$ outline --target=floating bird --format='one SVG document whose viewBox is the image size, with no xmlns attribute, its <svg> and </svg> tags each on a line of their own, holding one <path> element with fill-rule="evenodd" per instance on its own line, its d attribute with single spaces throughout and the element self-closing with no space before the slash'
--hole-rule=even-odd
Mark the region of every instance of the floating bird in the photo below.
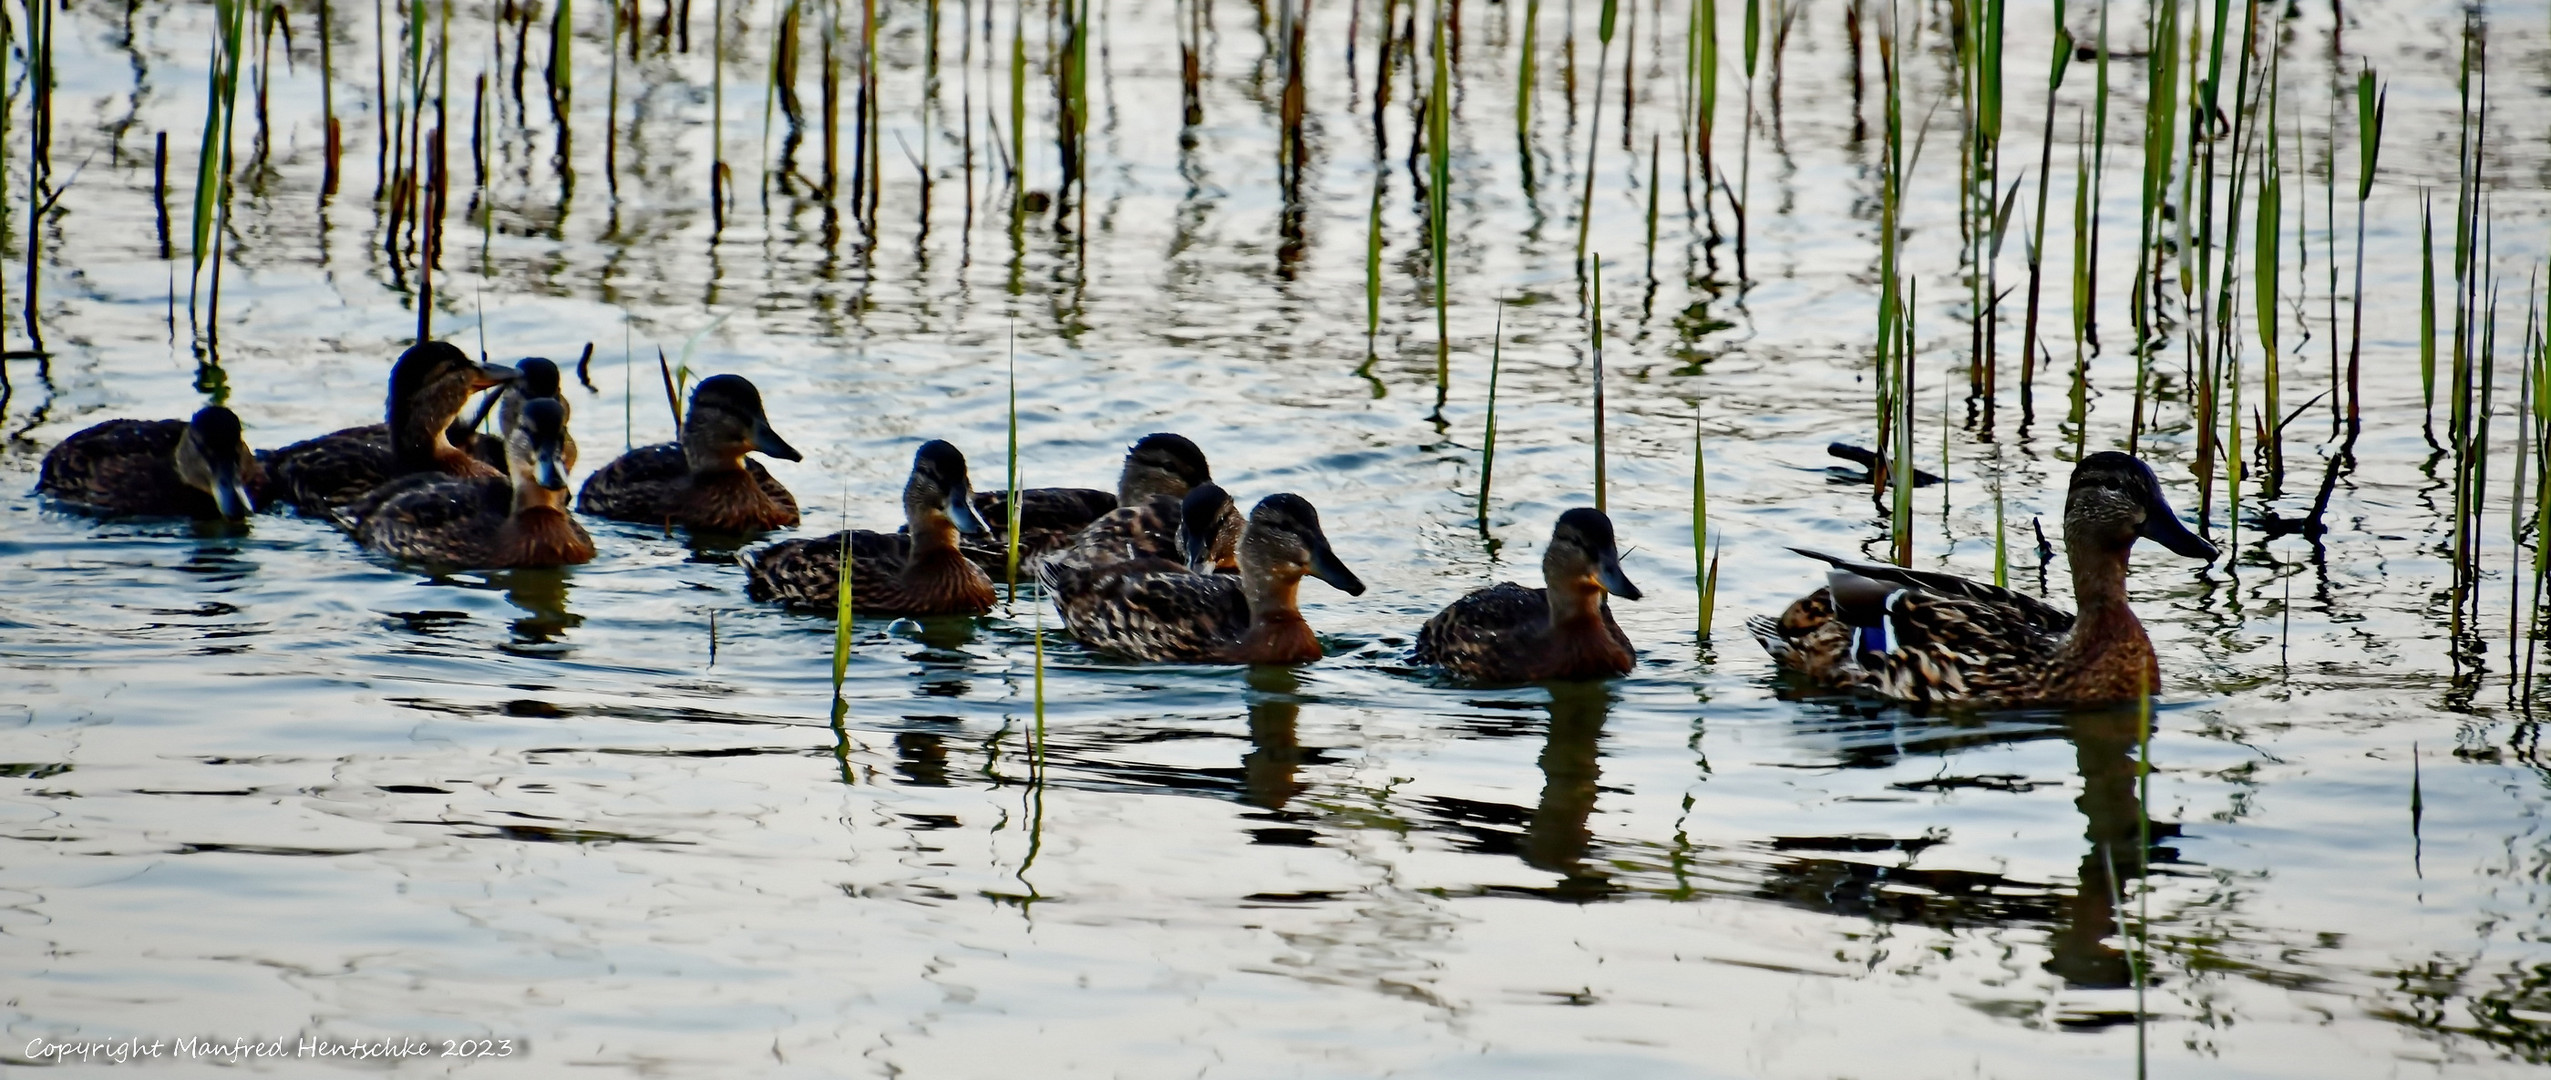
<svg viewBox="0 0 2551 1080">
<path fill-rule="evenodd" d="M 572 421 L 572 406 L 561 394 L 561 371 L 553 361 L 542 357 L 527 357 L 513 362 L 518 375 L 481 399 L 479 410 L 466 421 L 456 422 L 448 437 L 455 446 L 470 446 L 475 457 L 501 469 L 506 466 L 507 437 L 518 424 L 521 408 L 527 400 L 546 397 L 559 400 L 563 417 Z M 497 434 L 485 434 L 477 431 L 493 413 L 497 420 Z M 575 451 L 571 434 L 567 457 L 573 463 Z"/>
<path fill-rule="evenodd" d="M 1171 433 L 1150 433 L 1127 449 L 1116 493 L 1080 488 L 1035 488 L 1020 491 L 1020 566 L 1032 568 L 1034 561 L 1070 545 L 1090 526 L 1115 510 L 1142 507 L 1162 497 L 1174 501 L 1211 479 L 1210 467 L 1201 450 L 1185 437 Z M 973 501 L 988 531 L 965 541 L 965 552 L 990 574 L 1006 575 L 1008 554 L 1007 491 L 977 492 Z"/>
<path fill-rule="evenodd" d="M 579 495 L 578 508 L 585 513 L 618 520 L 723 533 L 753 533 L 798 525 L 799 511 L 792 494 L 747 454 L 757 452 L 796 462 L 803 456 L 771 429 L 758 390 L 745 378 L 731 374 L 709 377 L 694 388 L 678 441 L 635 448 L 590 475 Z"/>
<path fill-rule="evenodd" d="M 339 519 L 364 545 L 407 560 L 463 568 L 539 567 L 584 563 L 596 554 L 590 537 L 568 512 L 567 477 L 573 465 L 573 445 L 567 434 L 564 405 L 552 396 L 526 400 L 507 438 L 510 477 L 457 477 L 418 473 L 391 482 L 347 507 Z"/>
<path fill-rule="evenodd" d="M 965 457 L 952 444 L 934 439 L 918 449 L 903 496 L 906 531 L 891 534 L 861 530 L 775 543 L 744 553 L 749 595 L 758 600 L 777 600 L 794 609 L 837 611 L 844 542 L 850 544 L 849 576 L 852 608 L 861 614 L 912 616 L 979 614 L 989 611 L 996 597 L 990 578 L 959 549 L 960 534 L 979 534 L 986 529 L 975 508 Z"/>
<path fill-rule="evenodd" d="M 451 441 L 451 429 L 473 392 L 513 380 L 519 374 L 509 366 L 475 363 L 447 342 L 428 341 L 405 350 L 391 371 L 385 424 L 346 429 L 279 448 L 266 457 L 266 466 L 280 495 L 309 513 L 330 515 L 391 479 L 414 473 L 436 473 L 459 477 L 502 477 L 499 467 L 477 458 Z"/>
<path fill-rule="evenodd" d="M 2125 583 L 2129 550 L 2140 536 L 2187 558 L 2212 560 L 2217 550 L 2177 520 L 2147 463 L 2113 450 L 2081 460 L 2071 479 L 2064 520 L 2065 545 L 2073 576 L 2078 616 L 2021 593 L 1961 578 L 1793 549 L 1831 565 L 1827 586 L 1793 603 L 1777 620 L 1756 616 L 1747 626 L 1778 664 L 1821 684 L 1907 702 L 1979 708 L 2082 705 L 2131 700 L 2158 688 L 2158 667 L 2149 638 L 2128 604 Z"/>
<path fill-rule="evenodd" d="M 71 506 L 98 514 L 241 519 L 265 506 L 266 471 L 244 442 L 239 417 L 218 404 L 201 409 L 189 420 L 108 420 L 75 433 L 47 453 L 42 462 L 37 490 Z"/>
<path fill-rule="evenodd" d="M 1638 601 L 1643 596 L 1620 567 L 1612 523 L 1602 511 L 1577 507 L 1560 515 L 1542 560 L 1543 589 L 1507 582 L 1473 591 L 1440 611 L 1418 632 L 1415 658 L 1462 680 L 1483 683 L 1510 683 L 1611 677 L 1629 673 L 1635 661 L 1635 650 L 1609 610 L 1607 594 Z"/>
<path fill-rule="evenodd" d="M 1260 501 L 1250 514 L 1238 541 L 1237 574 L 1198 574 L 1184 561 L 1147 557 L 1097 564 L 1067 559 L 1046 560 L 1037 570 L 1069 629 L 1089 645 L 1140 660 L 1267 664 L 1305 663 L 1319 659 L 1324 651 L 1297 608 L 1300 578 L 1312 575 L 1351 595 L 1361 595 L 1366 587 L 1332 552 L 1313 506 L 1296 494 L 1277 494 Z"/>
<path fill-rule="evenodd" d="M 1041 562 L 1070 562 L 1074 574 L 1084 578 L 1102 568 L 1148 560 L 1182 564 L 1195 573 L 1237 573 L 1237 547 L 1246 522 L 1223 487 L 1208 482 L 1189 491 L 1184 498 L 1156 497 L 1143 504 L 1117 508 L 1087 527 L 1068 546 L 1049 553 Z"/>
</svg>

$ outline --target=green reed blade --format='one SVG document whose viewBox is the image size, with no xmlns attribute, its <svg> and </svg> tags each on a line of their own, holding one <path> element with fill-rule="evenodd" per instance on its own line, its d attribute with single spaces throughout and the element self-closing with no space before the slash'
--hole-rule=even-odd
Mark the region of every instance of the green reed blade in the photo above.
<svg viewBox="0 0 2551 1080">
<path fill-rule="evenodd" d="M 2436 284 L 2434 231 L 2432 224 L 2432 208 L 2426 195 L 2422 191 L 2422 244 L 2419 351 L 2423 398 L 2427 418 L 2426 423 L 2431 432 L 2434 412 L 2437 362 L 2436 335 L 2437 306 L 2435 294 Z"/>
<path fill-rule="evenodd" d="M 1527 0 L 1524 17 L 1524 25 L 1518 64 L 1516 105 L 1516 126 L 1519 143 L 1528 143 L 1532 101 L 1536 84 L 1537 56 L 1537 28 L 1542 0 Z M 1385 26 L 1385 37 L 1390 33 Z"/>
<path fill-rule="evenodd" d="M 1694 548 L 1696 586 L 1701 594 L 1701 605 L 1698 616 L 1697 633 L 1700 639 L 1706 640 L 1710 637 L 1713 614 L 1715 557 L 1709 558 L 1704 566 L 1704 556 L 1708 554 L 1708 520 L 1705 449 L 1700 417 L 1696 414 L 1694 430 L 1691 511 L 1691 526 Z"/>
<path fill-rule="evenodd" d="M 840 700 L 852 647 L 854 601 L 852 575 L 852 532 L 848 515 L 849 495 L 846 487 L 843 497 L 845 507 L 840 539 L 831 675 L 833 692 L 836 701 Z"/>
<path fill-rule="evenodd" d="M 1007 363 L 1007 450 L 1006 483 L 1007 487 L 1006 520 L 1007 538 L 1005 568 L 1010 602 L 1014 605 L 1018 594 L 1022 518 L 1016 370 L 1015 361 L 1015 329 L 1011 333 Z"/>
<path fill-rule="evenodd" d="M 1589 312 L 1592 348 L 1593 415 L 1595 500 L 1597 510 L 1608 512 L 1607 491 L 1607 473 L 1604 386 L 1604 344 L 1600 254 L 1596 252 L 1591 269 L 1592 279 L 1592 296 Z"/>
<path fill-rule="evenodd" d="M 1365 268 L 1365 292 L 1367 319 L 1367 356 L 1364 367 L 1369 368 L 1376 358 L 1381 296 L 1383 240 L 1382 221 L 1383 174 L 1377 169 L 1369 208 Z"/>
<path fill-rule="evenodd" d="M 1426 110 L 1426 140 L 1429 169 L 1428 203 L 1434 300 L 1437 328 L 1437 382 L 1439 407 L 1449 389 L 1449 351 L 1448 306 L 1451 289 L 1449 259 L 1449 143 L 1450 135 L 1448 53 L 1445 36 L 1446 6 L 1439 0 L 1433 21 L 1433 67 Z M 1607 0 L 1607 12 L 1613 0 Z"/>
<path fill-rule="evenodd" d="M 1497 400 L 1502 364 L 1502 315 L 1505 299 L 1501 296 L 1497 299 L 1491 365 L 1488 383 L 1486 413 L 1482 446 L 1480 486 L 1477 504 L 1477 520 L 1482 531 L 1486 529 L 1492 482 L 1497 428 Z"/>
</svg>

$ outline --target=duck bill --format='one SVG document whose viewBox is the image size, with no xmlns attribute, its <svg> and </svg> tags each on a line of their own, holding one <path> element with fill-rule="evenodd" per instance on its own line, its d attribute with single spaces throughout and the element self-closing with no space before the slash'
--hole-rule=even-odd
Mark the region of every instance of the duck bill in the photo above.
<svg viewBox="0 0 2551 1080">
<path fill-rule="evenodd" d="M 1309 572 L 1317 578 L 1350 595 L 1362 595 L 1366 588 L 1359 578 L 1343 564 L 1323 536 L 1316 534 L 1308 538 L 1310 551 Z"/>
<path fill-rule="evenodd" d="M 568 471 L 563 461 L 563 447 L 541 447 L 534 457 L 534 479 L 542 488 L 553 491 L 562 491 L 567 487 Z"/>
<path fill-rule="evenodd" d="M 803 460 L 802 455 L 771 428 L 766 418 L 757 416 L 754 420 L 752 436 L 752 446 L 754 450 L 771 457 L 794 462 Z"/>
<path fill-rule="evenodd" d="M 254 511 L 254 499 L 240 475 L 237 465 L 227 463 L 215 465 L 210 494 L 216 507 L 223 517 L 232 520 L 244 519 Z"/>
<path fill-rule="evenodd" d="M 1598 583 L 1610 594 L 1634 601 L 1642 599 L 1644 594 L 1626 575 L 1619 563 L 1617 550 L 1607 544 L 1597 555 L 1594 575 Z"/>
<path fill-rule="evenodd" d="M 989 532 L 988 528 L 973 505 L 970 484 L 960 483 L 953 486 L 946 499 L 945 510 L 958 532 L 967 535 L 979 535 Z"/>
<path fill-rule="evenodd" d="M 481 363 L 474 368 L 472 390 L 484 389 L 512 382 L 520 376 L 519 371 L 511 366 L 492 363 Z"/>
<path fill-rule="evenodd" d="M 1190 573 L 1209 574 L 1213 572 L 1212 551 L 1214 536 L 1211 532 L 1199 532 L 1194 521 L 1182 521 L 1179 533 L 1184 558 Z"/>
<path fill-rule="evenodd" d="M 2143 522 L 2137 530 L 2142 537 L 2155 541 L 2174 553 L 2188 558 L 2211 561 L 2219 555 L 2216 547 L 2188 529 L 2156 491 L 2151 493 Z"/>
</svg>

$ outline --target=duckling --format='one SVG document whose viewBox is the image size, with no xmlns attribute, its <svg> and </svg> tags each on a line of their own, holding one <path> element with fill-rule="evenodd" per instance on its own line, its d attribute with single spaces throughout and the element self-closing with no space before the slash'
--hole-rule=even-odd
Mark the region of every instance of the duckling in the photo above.
<svg viewBox="0 0 2551 1080">
<path fill-rule="evenodd" d="M 1634 601 L 1643 597 L 1619 565 L 1613 525 L 1603 511 L 1578 507 L 1560 515 L 1541 563 L 1545 588 L 1527 588 L 1509 581 L 1471 592 L 1433 616 L 1417 634 L 1416 660 L 1473 683 L 1508 683 L 1599 678 L 1628 674 L 1635 661 L 1635 650 L 1608 608 L 1607 593 Z"/>
<path fill-rule="evenodd" d="M 501 469 L 507 465 L 507 436 L 518 424 L 522 405 L 530 399 L 547 397 L 559 400 L 565 418 L 572 421 L 572 407 L 560 392 L 561 374 L 555 362 L 543 357 L 526 357 L 513 363 L 518 376 L 481 398 L 480 408 L 466 421 L 456 421 L 447 437 L 454 445 L 470 447 L 473 457 Z M 497 434 L 482 433 L 478 430 L 492 413 L 497 419 Z M 571 468 L 575 458 L 571 434 L 568 457 Z"/>
<path fill-rule="evenodd" d="M 1366 587 L 1332 552 L 1312 504 L 1295 494 L 1277 494 L 1263 500 L 1251 511 L 1238 543 L 1238 574 L 1197 574 L 1181 562 L 1149 557 L 1096 565 L 1067 558 L 1040 563 L 1039 574 L 1069 629 L 1085 643 L 1139 660 L 1265 664 L 1307 663 L 1323 656 L 1321 645 L 1297 609 L 1300 578 L 1312 575 L 1351 595 L 1361 595 Z"/>
<path fill-rule="evenodd" d="M 100 514 L 240 519 L 264 507 L 267 498 L 265 469 L 244 442 L 239 417 L 218 404 L 201 409 L 189 420 L 109 420 L 75 433 L 47 453 L 42 462 L 37 491 L 81 509 Z"/>
<path fill-rule="evenodd" d="M 758 600 L 777 600 L 794 609 L 836 611 L 844 541 L 850 543 L 851 600 L 856 613 L 919 616 L 985 613 L 997 598 L 989 577 L 959 550 L 960 534 L 981 534 L 986 528 L 975 508 L 965 457 L 950 443 L 933 439 L 918 449 L 903 496 L 907 532 L 881 533 L 859 530 L 820 538 L 782 541 L 746 553 L 743 560 L 748 576 L 748 595 Z"/>
<path fill-rule="evenodd" d="M 2145 461 L 2114 451 L 2091 454 L 2076 466 L 2068 492 L 2063 530 L 2079 616 L 2020 593 L 1944 574 L 1911 570 L 1792 548 L 1831 565 L 1827 586 L 1793 603 L 1778 619 L 1755 616 L 1747 627 L 1778 664 L 1819 684 L 1911 703 L 1971 708 L 2056 707 L 2132 700 L 2158 687 L 2158 664 L 2147 634 L 2128 604 L 2125 583 L 2128 553 L 2139 537 L 2151 539 L 2177 555 L 2211 561 L 2218 551 L 2179 522 Z"/>
<path fill-rule="evenodd" d="M 792 494 L 747 454 L 755 451 L 788 461 L 802 461 L 802 455 L 770 428 L 758 390 L 745 378 L 729 374 L 706 378 L 693 391 L 678 443 L 662 443 L 633 449 L 589 476 L 580 493 L 577 506 L 582 512 L 619 520 L 724 533 L 752 533 L 798 525 L 801 516 Z"/>
<path fill-rule="evenodd" d="M 525 401 L 507 438 L 510 477 L 462 477 L 416 474 L 395 480 L 352 504 L 340 516 L 345 526 L 365 545 L 403 559 L 455 567 L 482 568 L 553 566 L 586 563 L 596 554 L 591 538 L 567 511 L 567 477 L 574 461 L 562 402 L 543 396 Z"/>
<path fill-rule="evenodd" d="M 391 374 L 385 424 L 350 428 L 286 446 L 270 453 L 265 463 L 281 495 L 309 513 L 327 516 L 389 480 L 412 473 L 433 473 L 470 478 L 502 477 L 499 469 L 451 443 L 450 430 L 473 392 L 512 381 L 518 373 L 511 367 L 473 362 L 449 343 L 429 340 L 403 351 Z"/>
<path fill-rule="evenodd" d="M 1152 433 L 1141 438 L 1127 450 L 1116 493 L 1077 488 L 1035 488 L 1021 491 L 1020 558 L 1022 567 L 1033 567 L 1034 561 L 1073 543 L 1088 527 L 1115 510 L 1142 506 L 1162 496 L 1174 501 L 1199 484 L 1211 482 L 1210 466 L 1201 450 L 1191 441 L 1175 433 Z M 975 506 L 988 531 L 965 542 L 967 556 L 993 575 L 1007 572 L 1008 544 L 1007 491 L 977 492 Z"/>
<path fill-rule="evenodd" d="M 1184 498 L 1158 496 L 1145 503 L 1117 508 L 1082 531 L 1067 547 L 1049 553 L 1035 565 L 1050 561 L 1071 561 L 1082 576 L 1106 566 L 1149 560 L 1183 564 L 1196 573 L 1237 573 L 1237 546 L 1246 521 L 1224 488 L 1208 482 L 1189 491 Z"/>
</svg>

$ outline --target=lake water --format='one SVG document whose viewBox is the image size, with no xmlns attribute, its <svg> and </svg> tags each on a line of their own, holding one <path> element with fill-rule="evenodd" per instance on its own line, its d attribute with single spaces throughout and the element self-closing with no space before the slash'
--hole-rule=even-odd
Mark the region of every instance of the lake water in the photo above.
<svg viewBox="0 0 2551 1080">
<path fill-rule="evenodd" d="M 1305 17 L 1303 164 L 1284 177 L 1282 12 L 1227 2 L 1198 13 L 1201 117 L 1181 122 L 1181 4 L 1108 0 L 1089 7 L 1087 189 L 1058 195 L 1052 10 L 1027 11 L 1027 185 L 1048 208 L 1013 227 L 1006 167 L 1012 10 L 939 4 L 936 97 L 927 95 L 932 8 L 880 4 L 874 228 L 849 211 L 857 80 L 845 76 L 837 212 L 821 203 L 819 3 L 802 8 L 804 139 L 766 101 L 774 6 L 687 2 L 688 52 L 648 5 L 632 61 L 605 5 L 576 4 L 565 120 L 544 83 L 554 11 L 462 4 L 419 45 L 447 59 L 450 194 L 433 332 L 496 358 L 594 355 L 569 397 L 586 468 L 671 432 L 655 358 L 753 378 L 803 463 L 770 462 L 818 531 L 891 526 L 914 445 L 953 440 L 985 489 L 1003 484 L 1013 369 L 1022 482 L 1106 487 L 1134 437 L 1183 431 L 1239 497 L 1301 492 L 1370 592 L 1303 591 L 1331 657 L 1295 670 L 1135 665 L 1082 651 L 1029 592 L 983 620 L 861 621 L 836 711 L 830 622 L 751 603 L 727 551 L 596 520 L 597 560 L 572 570 L 434 575 L 366 553 L 323 521 L 273 514 L 238 528 L 75 517 L 30 494 L 43 451 L 102 418 L 184 416 L 216 389 L 266 447 L 378 417 L 388 362 L 416 332 L 419 276 L 379 200 L 376 45 L 399 97 L 403 12 L 334 7 L 330 59 L 345 148 L 330 196 L 315 4 L 244 66 L 217 303 L 189 296 L 191 219 L 215 7 L 85 1 L 57 13 L 51 207 L 33 228 L 44 363 L 10 359 L 0 485 L 0 1055 L 20 1064 L 65 1039 L 428 1039 L 398 1072 L 645 1075 L 2117 1077 L 2503 1076 L 2551 1062 L 2551 776 L 2507 639 L 2530 548 L 2509 545 L 2518 344 L 2545 232 L 2551 45 L 2541 4 L 2490 5 L 2486 169 L 2503 326 L 2476 619 L 2455 636 L 2452 467 L 2430 448 L 2418 364 L 2421 195 L 2451 242 L 2462 8 L 2398 1 L 2281 17 L 2286 244 L 2287 515 L 2307 505 L 2327 457 L 2329 346 L 2353 288 L 2354 105 L 2340 101 L 2336 208 L 2323 206 L 2334 74 L 2377 67 L 2392 87 L 2365 242 L 2365 431 L 2318 542 L 2208 523 L 2235 553 L 2210 570 L 2147 549 L 2131 585 L 2165 672 L 2146 758 L 2136 710 L 1926 716 L 1794 690 L 1738 628 L 1821 580 L 1788 544 L 1885 553 L 1888 520 L 1824 470 L 1828 440 L 1870 441 L 1877 272 L 1877 65 L 1834 2 L 1799 5 L 1778 67 L 1764 53 L 1751 154 L 1741 152 L 1743 6 L 1724 3 L 1718 162 L 1755 207 L 1740 289 L 1729 204 L 1687 217 L 1678 140 L 1685 10 L 1625 7 L 1597 99 L 1595 2 L 1541 7 L 1532 137 L 1519 153 L 1513 114 L 1526 4 L 1460 4 L 1448 205 L 1450 378 L 1439 404 L 1420 119 L 1427 10 L 1374 128 L 1382 4 L 1314 4 Z M 1909 185 L 1904 256 L 1920 291 L 1917 462 L 1952 479 L 1916 494 L 1915 563 L 1989 576 L 2000 495 L 2013 583 L 2069 604 L 2063 560 L 2041 558 L 2075 453 L 2064 411 L 2075 132 L 2094 72 L 2076 62 L 2058 98 L 2042 371 L 2023 427 L 2013 291 L 1996 428 L 1967 423 L 1956 116 L 1943 12 L 1906 16 L 1908 139 L 1930 119 Z M 1406 659 L 1417 625 L 1471 587 L 1534 576 L 1552 518 L 1593 498 L 1592 360 L 1573 262 L 1588 143 L 1598 142 L 1588 243 L 1603 261 L 1609 507 L 1646 600 L 1614 606 L 1642 656 L 1633 676 L 1597 685 L 1471 690 L 1430 681 Z M 2087 448 L 2122 446 L 2135 400 L 2127 345 L 2141 158 L 2143 8 L 2120 6 Z M 2013 4 L 2005 174 L 2035 169 L 2049 12 Z M 26 349 L 30 91 L 10 69 L 8 348 Z M 2196 439 L 2174 339 L 2142 448 L 2192 518 Z M 1699 640 L 1690 487 L 1698 431 L 1721 558 L 1714 639 Z M 1366 365 L 1366 241 L 1380 177 L 1379 355 Z M 1501 366 L 1487 523 L 1476 520 L 1491 352 Z M 152 157 L 165 131 L 173 258 L 162 257 Z M 443 1058 L 472 1038 L 508 1039 L 506 1057 Z M 735 177 L 721 224 L 709 188 L 717 157 Z M 2247 402 L 2263 391 L 2260 349 L 2244 332 Z M 841 53 L 854 73 L 860 9 L 844 5 Z M 290 1056 L 247 1063 L 284 1072 L 342 1067 Z M 2015 239 L 1998 284 L 2025 288 Z M 1623 140 L 1622 56 L 1637 100 Z"/>
</svg>

